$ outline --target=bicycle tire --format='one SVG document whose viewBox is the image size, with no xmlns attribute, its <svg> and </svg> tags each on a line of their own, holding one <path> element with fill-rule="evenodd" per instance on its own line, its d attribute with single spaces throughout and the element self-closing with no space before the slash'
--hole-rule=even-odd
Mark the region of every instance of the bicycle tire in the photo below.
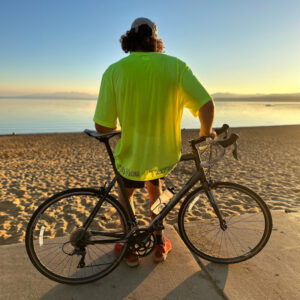
<svg viewBox="0 0 300 300">
<path fill-rule="evenodd" d="M 188 195 L 181 206 L 178 217 L 178 224 L 180 236 L 189 249 L 195 254 L 207 260 L 217 263 L 237 263 L 249 259 L 261 251 L 269 240 L 272 229 L 272 216 L 265 202 L 254 192 L 248 188 L 238 184 L 227 182 L 214 182 L 211 189 L 223 217 L 227 223 L 227 229 L 222 231 L 219 220 L 202 187 L 195 190 Z M 233 248 L 233 256 L 229 247 Z M 245 223 L 244 227 L 240 225 Z M 241 250 L 237 249 L 240 246 Z M 244 230 L 244 233 L 240 230 Z"/>
<path fill-rule="evenodd" d="M 70 241 L 70 234 L 77 230 L 89 214 L 87 210 L 92 210 L 102 195 L 99 190 L 88 188 L 80 188 L 76 189 L 69 189 L 54 195 L 41 204 L 32 216 L 28 224 L 25 238 L 26 250 L 31 261 L 38 271 L 50 279 L 65 284 L 81 284 L 91 282 L 106 276 L 118 266 L 127 251 L 128 245 L 126 242 L 118 256 L 114 255 L 114 246 L 117 241 L 107 246 L 104 244 L 86 245 L 86 259 L 89 263 L 82 268 L 78 268 L 81 256 L 72 254 L 72 244 Z M 98 212 L 89 228 L 91 230 L 99 230 L 109 234 L 119 232 L 124 237 L 128 231 L 128 225 L 125 211 L 118 201 L 109 194 L 103 201 Z M 45 254 L 49 248 L 48 260 L 56 261 L 56 268 L 50 261 L 46 262 Z M 96 240 L 100 238 L 89 233 L 87 238 Z M 111 247 L 112 251 L 108 251 L 107 247 Z M 62 269 L 59 273 L 57 270 L 58 267 Z M 111 263 L 106 261 L 112 259 Z M 60 257 L 59 262 L 56 257 Z M 111 213 L 110 217 L 107 213 Z M 63 228 L 61 224 L 65 224 Z M 68 271 L 68 275 L 64 274 Z M 104 266 L 103 270 L 100 269 Z"/>
</svg>

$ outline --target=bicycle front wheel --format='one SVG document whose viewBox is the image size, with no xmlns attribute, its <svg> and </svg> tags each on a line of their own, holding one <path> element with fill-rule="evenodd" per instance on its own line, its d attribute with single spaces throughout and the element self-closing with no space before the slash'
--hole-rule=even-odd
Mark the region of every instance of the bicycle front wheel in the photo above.
<svg viewBox="0 0 300 300">
<path fill-rule="evenodd" d="M 272 218 L 269 209 L 262 199 L 255 193 L 249 189 L 238 184 L 222 182 L 217 182 L 212 185 L 211 191 L 225 223 L 225 227 L 222 227 L 210 200 L 202 187 L 197 189 L 187 196 L 180 209 L 178 220 L 179 230 L 181 237 L 190 250 L 197 255 L 212 262 L 221 263 L 235 263 L 247 260 L 257 254 L 266 244 L 270 236 L 272 229 Z"/>
<path fill-rule="evenodd" d="M 71 189 L 57 194 L 45 201 L 36 211 L 33 215 L 28 225 L 25 239 L 27 252 L 34 266 L 44 275 L 51 279 L 61 283 L 72 284 L 78 284 L 90 282 L 103 277 L 109 273 L 119 264 L 127 249 L 127 244 L 123 240 L 124 245 L 118 258 L 114 252 L 114 246 L 120 241 L 125 238 L 128 228 L 124 211 L 119 202 L 109 195 L 103 201 L 91 224 L 86 232 L 81 228 L 102 196 L 101 192 L 94 189 L 82 188 L 80 189 Z"/>
</svg>

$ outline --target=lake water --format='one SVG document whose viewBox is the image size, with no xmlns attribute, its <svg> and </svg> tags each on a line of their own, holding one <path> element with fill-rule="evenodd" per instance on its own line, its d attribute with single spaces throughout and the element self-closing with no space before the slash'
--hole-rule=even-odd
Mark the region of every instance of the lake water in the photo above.
<svg viewBox="0 0 300 300">
<path fill-rule="evenodd" d="M 75 132 L 82 131 L 86 128 L 94 129 L 94 125 L 92 120 L 96 104 L 96 100 L 78 100 L 44 99 L 40 100 L 36 99 L 0 99 L 0 134 L 10 134 L 15 131 L 18 134 L 27 133 L 66 132 Z M 268 102 L 264 103 L 258 102 L 226 102 L 216 101 L 215 123 L 215 127 L 220 127 L 224 122 L 233 127 L 262 126 L 300 124 L 300 102 Z M 199 120 L 193 117 L 189 111 L 184 110 L 181 126 L 183 128 L 199 128 Z"/>
</svg>

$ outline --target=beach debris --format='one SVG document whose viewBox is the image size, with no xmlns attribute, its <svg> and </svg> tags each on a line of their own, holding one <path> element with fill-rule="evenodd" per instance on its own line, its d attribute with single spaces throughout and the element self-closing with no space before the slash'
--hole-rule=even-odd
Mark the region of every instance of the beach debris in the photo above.
<svg viewBox="0 0 300 300">
<path fill-rule="evenodd" d="M 296 210 L 286 209 L 285 208 L 285 213 L 296 213 L 297 211 Z"/>
</svg>

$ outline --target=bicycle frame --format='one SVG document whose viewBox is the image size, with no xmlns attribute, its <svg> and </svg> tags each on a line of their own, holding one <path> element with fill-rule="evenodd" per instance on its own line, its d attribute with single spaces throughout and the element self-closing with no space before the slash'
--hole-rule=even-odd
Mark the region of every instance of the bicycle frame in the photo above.
<svg viewBox="0 0 300 300">
<path fill-rule="evenodd" d="M 189 190 L 194 186 L 197 181 L 200 181 L 203 185 L 208 186 L 208 183 L 206 179 L 204 171 L 200 164 L 200 159 L 198 155 L 194 155 L 193 157 L 190 157 L 190 159 L 195 159 L 196 169 L 192 176 L 184 186 L 168 204 L 155 218 L 149 225 L 146 229 L 150 230 L 157 224 L 161 221 Z M 121 191 L 126 203 L 128 211 L 130 215 L 128 220 L 131 221 L 131 225 L 137 226 L 136 219 L 129 201 L 125 188 L 123 181 L 120 175 L 115 166 L 115 162 L 113 154 L 109 144 L 108 140 L 104 141 L 104 142 L 116 175 L 112 182 L 116 182 L 117 181 L 120 187 Z M 105 196 L 107 195 L 112 187 L 110 183 L 109 188 L 105 190 Z M 193 153 L 196 154 L 196 152 Z"/>
<path fill-rule="evenodd" d="M 210 188 L 210 186 L 206 178 L 205 173 L 200 163 L 200 159 L 194 144 L 192 146 L 192 153 L 185 156 L 179 161 L 194 160 L 196 167 L 195 171 L 187 182 L 175 196 L 166 206 L 151 222 L 147 227 L 147 230 L 152 231 L 161 229 L 163 228 L 156 228 L 174 207 L 195 184 L 200 180 L 202 187 L 218 217 L 222 229 L 226 228 L 226 222 L 224 225 L 224 221 Z M 116 168 L 113 154 L 108 139 L 102 140 L 105 145 L 111 161 L 115 175 L 114 179 L 109 184 L 107 188 L 101 186 L 101 198 L 84 224 L 83 227 L 86 231 L 99 210 L 102 203 L 117 181 L 126 204 L 129 215 L 128 222 L 130 226 L 137 227 L 137 222 L 135 216 L 125 189 L 124 183 L 121 176 Z M 91 244 L 100 243 L 120 242 L 120 238 L 124 238 L 123 235 L 114 233 L 110 234 L 103 234 L 100 232 L 91 232 L 95 235 L 103 235 L 119 239 L 95 241 L 90 241 Z"/>
<path fill-rule="evenodd" d="M 162 221 L 168 214 L 173 208 L 192 187 L 199 181 L 202 185 L 206 194 L 218 217 L 220 222 L 221 227 L 223 227 L 223 219 L 216 203 L 209 187 L 203 168 L 201 167 L 200 160 L 199 156 L 194 144 L 192 148 L 193 154 L 188 155 L 180 161 L 190 160 L 194 160 L 196 166 L 196 170 L 187 182 L 182 188 L 175 196 L 166 206 L 152 221 L 148 226 L 147 230 L 151 231 L 155 230 L 154 228 L 160 224 L 162 224 Z M 120 188 L 122 194 L 125 200 L 126 205 L 129 213 L 128 220 L 130 226 L 131 224 L 134 228 L 137 227 L 137 222 L 135 216 L 125 189 L 124 183 L 115 165 L 115 161 L 108 139 L 102 140 L 105 145 L 108 154 L 115 174 L 116 174 L 112 181 L 109 184 L 107 188 L 101 188 L 102 194 L 100 200 L 97 204 L 89 217 L 84 224 L 83 227 L 87 230 L 93 219 L 97 213 L 102 203 L 105 198 L 109 193 L 117 181 Z M 111 240 L 103 241 L 102 239 L 101 243 L 107 242 L 111 242 Z M 117 237 L 116 235 L 113 237 Z"/>
<path fill-rule="evenodd" d="M 154 231 L 156 226 L 163 220 L 172 209 L 181 199 L 202 177 L 201 171 L 195 171 L 191 177 L 188 181 L 184 186 L 159 214 L 155 217 L 149 225 L 148 224 L 147 230 Z M 105 188 L 104 192 L 99 201 L 88 218 L 83 227 L 87 230 L 94 217 L 97 213 L 103 201 L 110 191 L 118 179 L 119 174 L 117 174 L 111 182 L 107 188 Z M 116 242 L 125 242 L 123 234 L 113 233 L 106 233 L 91 231 L 94 236 L 106 236 L 114 239 L 112 239 L 89 241 L 89 244 L 95 244 L 99 243 L 100 244 Z M 127 195 L 125 192 L 122 196 L 126 196 L 129 204 L 128 206 L 128 210 L 134 217 L 134 219 L 127 219 L 134 228 L 137 227 L 136 219 L 135 217 Z"/>
</svg>

